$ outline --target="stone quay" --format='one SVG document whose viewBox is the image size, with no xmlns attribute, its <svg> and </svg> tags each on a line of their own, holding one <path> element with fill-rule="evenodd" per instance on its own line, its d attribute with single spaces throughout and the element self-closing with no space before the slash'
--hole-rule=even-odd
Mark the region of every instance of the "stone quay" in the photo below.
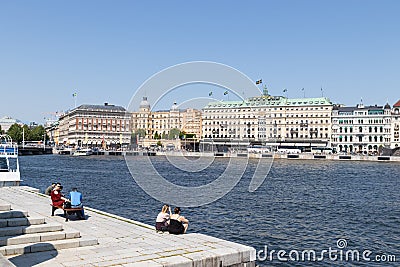
<svg viewBox="0 0 400 267">
<path fill-rule="evenodd" d="M 157 233 L 153 226 L 91 208 L 85 207 L 86 220 L 71 220 L 66 223 L 62 210 L 57 210 L 55 216 L 51 216 L 51 209 L 49 197 L 38 192 L 39 190 L 29 187 L 22 186 L 18 187 L 6 187 L 0 188 L 0 265 L 6 267 L 15 266 L 19 267 L 38 266 L 51 267 L 98 266 L 143 266 L 218 267 L 222 266 L 241 267 L 256 267 L 256 252 L 254 248 L 198 233 L 189 233 L 182 235 L 173 235 L 166 233 Z"/>
</svg>

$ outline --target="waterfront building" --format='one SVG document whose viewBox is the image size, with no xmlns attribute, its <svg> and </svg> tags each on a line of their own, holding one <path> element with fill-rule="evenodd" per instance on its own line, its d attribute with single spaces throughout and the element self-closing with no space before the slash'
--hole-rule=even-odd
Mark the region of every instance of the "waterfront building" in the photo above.
<svg viewBox="0 0 400 267">
<path fill-rule="evenodd" d="M 14 124 L 17 123 L 21 125 L 23 124 L 18 120 L 12 118 L 8 116 L 6 116 L 0 119 L 0 126 L 2 131 L 7 132 L 10 127 Z"/>
<path fill-rule="evenodd" d="M 392 148 L 396 148 L 400 147 L 400 122 L 400 100 L 393 105 L 392 112 L 391 131 L 391 143 L 390 147 Z"/>
<path fill-rule="evenodd" d="M 147 100 L 147 97 L 143 97 L 139 107 L 139 111 L 133 112 L 131 113 L 132 117 L 132 128 L 133 132 L 139 135 L 137 139 L 146 140 L 151 143 L 157 142 L 157 140 L 173 139 L 177 139 L 180 132 L 184 132 L 189 136 L 193 136 L 193 139 L 198 139 L 201 135 L 201 111 L 192 108 L 184 109 L 179 109 L 175 102 L 169 110 L 151 111 L 150 104 Z"/>
<path fill-rule="evenodd" d="M 202 125 L 202 135 L 204 143 L 210 143 L 222 145 L 227 143 L 244 145 L 253 143 L 272 144 L 283 146 L 309 147 L 314 146 L 329 146 L 331 134 L 331 117 L 333 104 L 327 97 L 313 98 L 303 98 L 293 99 L 282 96 L 272 96 L 265 90 L 262 96 L 253 97 L 240 101 L 230 101 L 212 102 L 203 108 Z"/>
<path fill-rule="evenodd" d="M 51 144 L 59 145 L 60 144 L 59 133 L 59 121 L 56 121 L 51 123 L 47 122 L 46 121 L 45 127 L 46 133 L 50 139 L 50 140 L 47 141 Z"/>
<path fill-rule="evenodd" d="M 130 117 L 125 108 L 106 103 L 103 105 L 82 105 L 60 116 L 58 128 L 59 133 L 59 143 L 66 145 L 79 146 L 100 147 L 109 147 L 113 148 L 126 147 L 130 144 L 131 138 Z"/>
<path fill-rule="evenodd" d="M 390 147 L 391 141 L 391 108 L 389 104 L 382 106 L 364 106 L 362 103 L 354 107 L 346 107 L 334 106 L 332 114 L 332 147 L 336 149 L 339 152 L 373 154 L 378 154 L 383 147 Z"/>
</svg>

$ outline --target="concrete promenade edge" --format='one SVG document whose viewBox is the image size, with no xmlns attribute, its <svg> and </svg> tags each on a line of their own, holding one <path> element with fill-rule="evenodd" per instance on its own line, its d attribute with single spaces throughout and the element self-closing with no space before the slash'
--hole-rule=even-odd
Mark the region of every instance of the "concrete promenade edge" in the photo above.
<svg viewBox="0 0 400 267">
<path fill-rule="evenodd" d="M 62 224 L 66 230 L 79 231 L 82 237 L 92 237 L 98 239 L 99 245 L 74 248 L 69 248 L 55 251 L 39 252 L 20 255 L 4 256 L 16 266 L 21 267 L 35 266 L 54 267 L 95 266 L 145 266 L 214 267 L 226 266 L 239 267 L 255 267 L 256 253 L 254 248 L 198 233 L 190 233 L 182 235 L 173 235 L 156 233 L 153 226 L 87 207 L 84 208 L 88 219 L 83 221 L 79 220 L 72 220 L 65 222 L 62 211 L 56 210 L 56 216 L 52 217 L 49 197 L 39 193 L 37 189 L 22 186 L 20 187 L 6 187 L 0 188 L 0 200 L 10 204 L 13 210 L 28 211 L 29 216 L 40 216 L 45 217 L 46 223 L 55 223 Z"/>
</svg>

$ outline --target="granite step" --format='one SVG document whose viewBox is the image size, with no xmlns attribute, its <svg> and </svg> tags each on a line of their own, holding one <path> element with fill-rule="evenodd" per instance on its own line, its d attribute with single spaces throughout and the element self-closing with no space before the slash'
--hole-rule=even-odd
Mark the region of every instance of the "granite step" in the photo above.
<svg viewBox="0 0 400 267">
<path fill-rule="evenodd" d="M 23 217 L 19 218 L 14 218 L 0 219 L 0 228 L 8 227 L 21 226 L 26 226 L 33 225 L 44 224 L 45 222 L 45 218 L 41 217 Z"/>
<path fill-rule="evenodd" d="M 59 224 L 50 223 L 48 224 L 44 224 L 25 226 L 20 226 L 10 227 L 0 228 L 0 237 L 6 236 L 10 236 L 26 234 L 35 233 L 49 232 L 62 231 L 63 229 L 63 225 Z"/>
<path fill-rule="evenodd" d="M 0 219 L 17 218 L 28 217 L 28 212 L 24 211 L 11 210 L 9 211 L 0 211 Z"/>
<path fill-rule="evenodd" d="M 59 240 L 78 238 L 80 238 L 80 232 L 78 231 L 60 231 L 58 232 L 52 232 L 40 233 L 28 234 L 16 236 L 6 236 L 0 237 L 0 247 L 9 245 L 26 244 L 28 243 L 43 242 Z"/>
<path fill-rule="evenodd" d="M 84 238 L 79 238 L 60 240 L 43 242 L 35 243 L 21 244 L 5 246 L 0 248 L 0 253 L 4 256 L 32 253 L 46 251 L 66 249 L 71 248 L 75 248 L 87 246 L 93 246 L 98 244 L 98 240 L 90 237 Z"/>
<path fill-rule="evenodd" d="M 2 203 L 1 201 L 0 206 L 0 211 L 10 211 L 11 209 L 11 205 L 6 203 Z"/>
</svg>

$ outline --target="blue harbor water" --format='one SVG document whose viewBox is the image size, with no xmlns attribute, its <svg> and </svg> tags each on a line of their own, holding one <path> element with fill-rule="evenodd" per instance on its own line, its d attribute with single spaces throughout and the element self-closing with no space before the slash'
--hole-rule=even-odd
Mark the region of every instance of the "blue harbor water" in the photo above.
<svg viewBox="0 0 400 267">
<path fill-rule="evenodd" d="M 372 251 L 371 260 L 376 254 L 396 255 L 397 263 L 382 263 L 361 261 L 331 261 L 326 254 L 325 261 L 317 263 L 308 261 L 284 262 L 277 260 L 277 255 L 257 262 L 260 266 L 347 266 L 398 266 L 400 259 L 400 163 L 279 160 L 275 160 L 266 180 L 253 194 L 247 191 L 257 160 L 250 161 L 244 176 L 232 191 L 216 202 L 198 208 L 183 208 L 182 214 L 190 220 L 189 232 L 197 232 L 252 246 L 258 250 L 279 250 L 292 251 L 315 250 L 320 257 L 322 250 L 337 249 L 337 239 L 346 239 L 347 245 L 343 250 Z M 44 190 L 53 180 L 63 183 L 65 192 L 76 185 L 84 194 L 85 205 L 153 225 L 162 204 L 149 196 L 135 183 L 129 172 L 123 157 L 105 156 L 76 157 L 53 155 L 20 157 L 21 173 L 24 184 Z M 170 165 L 165 157 L 152 157 L 153 165 L 173 183 L 189 186 L 198 186 L 212 181 L 223 171 L 228 161 L 227 159 L 217 159 L 210 168 L 197 174 L 183 172 Z"/>
</svg>

